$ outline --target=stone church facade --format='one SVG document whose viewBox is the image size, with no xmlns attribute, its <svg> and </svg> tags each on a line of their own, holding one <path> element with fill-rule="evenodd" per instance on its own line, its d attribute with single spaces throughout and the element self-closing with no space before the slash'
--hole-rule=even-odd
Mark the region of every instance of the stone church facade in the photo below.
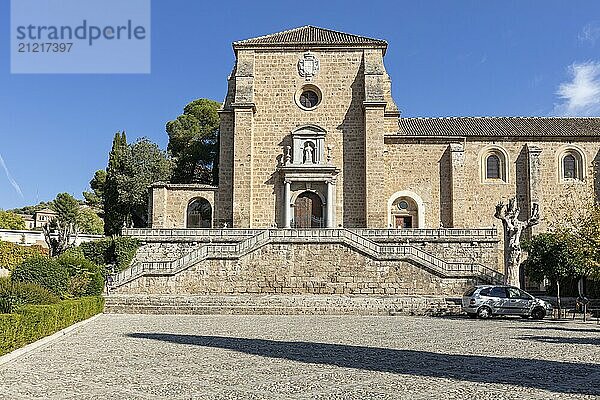
<svg viewBox="0 0 600 400">
<path fill-rule="evenodd" d="M 220 113 L 219 186 L 156 183 L 151 189 L 151 230 L 133 232 L 148 243 L 146 255 L 164 251 L 163 261 L 174 262 L 202 243 L 219 241 L 209 235 L 218 235 L 225 245 L 237 244 L 238 269 L 261 268 L 253 262 L 230 235 L 246 230 L 246 239 L 270 227 L 268 248 L 261 247 L 262 259 L 272 259 L 264 253 L 281 251 L 302 258 L 301 244 L 282 237 L 314 236 L 306 228 L 320 232 L 329 229 L 338 240 L 320 255 L 338 260 L 350 248 L 364 260 L 352 262 L 369 270 L 368 264 L 376 263 L 359 291 L 341 289 L 341 293 L 419 293 L 458 293 L 470 280 L 457 282 L 454 275 L 443 276 L 425 262 L 409 260 L 408 253 L 421 251 L 419 261 L 431 255 L 445 263 L 473 263 L 502 273 L 501 234 L 492 228 L 500 222 L 493 217 L 495 204 L 516 195 L 525 219 L 533 203 L 538 203 L 543 214 L 575 186 L 592 195 L 599 194 L 600 118 L 490 117 L 403 118 L 392 96 L 391 81 L 383 62 L 388 46 L 385 41 L 309 26 L 233 43 L 236 61 L 228 81 L 228 90 Z M 202 273 L 211 283 L 199 284 L 192 278 L 171 278 L 171 290 L 233 293 L 249 289 L 239 282 L 253 278 L 235 278 L 224 291 L 221 279 L 208 279 L 209 270 Z M 159 287 L 169 280 L 154 277 L 128 284 L 131 291 Z M 377 272 L 399 265 L 411 265 L 390 285 Z M 404 261 L 389 259 L 390 245 L 404 245 Z M 280 291 L 311 292 L 305 282 L 298 286 L 280 285 Z M 320 254 L 323 232 L 310 244 L 312 254 Z M 190 233 L 189 228 L 213 228 L 213 233 Z M 347 274 L 352 280 L 363 273 L 349 267 Z M 407 290 L 399 283 L 418 276 Z M 285 265 L 286 261 L 275 254 L 272 264 Z M 196 263 L 179 276 L 191 275 Z M 182 240 L 171 244 L 175 230 Z M 331 271 L 324 273 L 324 281 L 331 280 Z M 368 242 L 369 251 L 356 248 Z M 444 290 L 443 278 L 452 282 Z M 534 229 L 545 230 L 545 221 Z M 151 239 L 148 231 L 158 232 Z M 407 272 L 416 265 L 418 272 Z M 323 293 L 337 293 L 335 288 Z"/>
<path fill-rule="evenodd" d="M 184 188 L 160 184 L 153 187 L 154 203 L 168 190 L 172 199 L 184 199 L 183 203 L 153 204 L 152 227 L 184 228 L 187 202 L 198 196 L 206 198 L 213 207 L 211 226 L 241 228 L 289 227 L 404 228 L 469 228 L 490 227 L 498 222 L 492 217 L 496 202 L 517 195 L 525 213 L 532 202 L 538 202 L 543 210 L 554 199 L 562 198 L 571 185 L 589 186 L 591 192 L 597 191 L 598 171 L 594 166 L 600 156 L 600 118 L 486 117 L 402 118 L 391 94 L 391 82 L 384 65 L 387 42 L 313 27 L 302 28 L 233 43 L 237 61 L 228 80 L 228 92 L 221 111 L 219 187 L 195 186 Z"/>
</svg>

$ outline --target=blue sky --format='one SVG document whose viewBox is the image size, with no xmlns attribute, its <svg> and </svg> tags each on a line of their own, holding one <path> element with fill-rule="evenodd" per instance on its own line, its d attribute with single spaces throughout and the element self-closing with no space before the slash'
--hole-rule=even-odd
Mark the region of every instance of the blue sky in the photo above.
<svg viewBox="0 0 600 400">
<path fill-rule="evenodd" d="M 176 117 L 189 101 L 202 96 L 222 101 L 226 90 L 226 80 L 234 61 L 230 42 L 309 24 L 388 40 L 386 65 L 393 82 L 393 95 L 404 116 L 509 115 L 600 115 L 600 1 L 391 1 L 387 2 L 341 1 L 295 2 L 280 1 L 209 2 L 174 0 L 152 0 L 152 74 L 58 75 L 10 75 L 9 1 L 0 0 L 0 208 L 7 209 L 53 199 L 58 192 L 68 192 L 80 198 L 95 170 L 105 168 L 112 137 L 117 130 L 126 130 L 129 140 L 145 136 L 166 148 L 165 122 Z"/>
</svg>

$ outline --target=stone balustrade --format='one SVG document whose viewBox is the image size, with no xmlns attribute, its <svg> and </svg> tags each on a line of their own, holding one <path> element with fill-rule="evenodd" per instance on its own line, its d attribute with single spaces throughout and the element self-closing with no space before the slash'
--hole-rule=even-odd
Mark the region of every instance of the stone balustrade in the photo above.
<svg viewBox="0 0 600 400">
<path fill-rule="evenodd" d="M 201 232 L 214 236 L 226 236 L 233 231 L 238 241 L 234 243 L 207 243 L 196 247 L 191 251 L 172 261 L 148 261 L 135 263 L 128 269 L 113 276 L 113 286 L 119 286 L 146 274 L 171 276 L 207 259 L 238 259 L 268 244 L 318 243 L 316 244 L 341 243 L 358 252 L 367 255 L 374 260 L 387 261 L 409 261 L 443 277 L 481 277 L 490 282 L 499 282 L 503 277 L 496 271 L 477 262 L 448 262 L 415 246 L 401 242 L 380 244 L 352 230 L 342 229 L 285 229 L 241 230 L 226 229 L 220 230 L 205 229 Z M 130 231 L 126 233 L 139 238 L 158 237 L 165 231 L 174 231 L 171 229 Z M 435 231 L 439 234 L 446 230 L 417 230 L 421 231 Z M 490 235 L 494 232 L 481 232 L 481 236 Z M 373 237 L 378 230 L 368 230 Z M 252 236 L 247 236 L 254 232 L 259 232 Z M 462 230 L 464 234 L 471 230 Z"/>
<path fill-rule="evenodd" d="M 315 238 L 336 237 L 338 231 L 352 232 L 362 237 L 367 237 L 376 240 L 416 240 L 448 240 L 457 239 L 464 240 L 468 239 L 498 241 L 498 232 L 496 228 L 469 229 L 448 228 L 432 229 L 421 229 L 417 228 L 407 229 L 367 229 L 324 228 L 320 229 L 268 229 L 273 237 L 310 237 Z M 130 228 L 123 230 L 123 235 L 134 237 L 144 242 L 169 241 L 211 241 L 215 240 L 230 241 L 238 241 L 257 235 L 267 229 L 234 229 L 230 228 L 218 229 L 176 229 Z"/>
</svg>

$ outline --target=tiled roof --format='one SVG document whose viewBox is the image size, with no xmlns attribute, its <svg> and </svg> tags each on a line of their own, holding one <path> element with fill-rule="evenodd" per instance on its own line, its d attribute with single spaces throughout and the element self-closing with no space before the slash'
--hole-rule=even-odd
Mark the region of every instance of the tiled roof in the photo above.
<svg viewBox="0 0 600 400">
<path fill-rule="evenodd" d="M 317 27 L 309 25 L 259 37 L 233 42 L 233 48 L 248 47 L 253 47 L 258 45 L 271 46 L 300 45 L 323 45 L 327 46 L 332 45 L 348 45 L 353 46 L 366 45 L 387 47 L 387 42 L 383 40 L 370 38 Z"/>
<path fill-rule="evenodd" d="M 425 118 L 420 117 L 416 118 L 399 118 L 399 135 L 412 136 L 481 136 L 512 137 L 510 136 L 529 137 L 541 136 L 560 137 L 578 136 L 583 137 L 596 136 L 600 138 L 600 117 L 459 117 Z"/>
</svg>

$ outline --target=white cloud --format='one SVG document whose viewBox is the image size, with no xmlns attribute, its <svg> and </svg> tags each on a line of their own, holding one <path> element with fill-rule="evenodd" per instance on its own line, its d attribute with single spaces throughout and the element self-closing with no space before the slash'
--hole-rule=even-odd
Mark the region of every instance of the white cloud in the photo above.
<svg viewBox="0 0 600 400">
<path fill-rule="evenodd" d="M 13 178 L 11 175 L 9 170 L 5 163 L 5 162 L 1 154 L 0 155 L 0 163 L 2 166 L 10 183 L 18 194 L 19 194 L 22 199 L 24 199 L 24 197 L 21 189 L 19 185 Z"/>
<path fill-rule="evenodd" d="M 554 115 L 567 116 L 596 116 L 600 115 L 600 62 L 590 62 L 583 63 L 574 63 L 568 67 L 568 72 L 572 79 L 571 81 L 561 83 L 556 93 L 561 100 L 560 104 L 555 104 L 554 111 Z"/>
<path fill-rule="evenodd" d="M 584 26 L 578 37 L 581 42 L 589 42 L 593 46 L 600 37 L 600 24 L 596 22 L 592 22 Z"/>
</svg>

